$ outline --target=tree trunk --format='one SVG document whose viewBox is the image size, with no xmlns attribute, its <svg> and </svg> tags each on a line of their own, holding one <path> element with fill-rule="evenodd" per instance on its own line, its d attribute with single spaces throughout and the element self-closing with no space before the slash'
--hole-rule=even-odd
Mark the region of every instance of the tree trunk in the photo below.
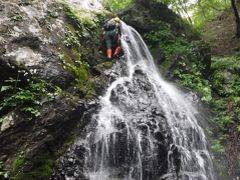
<svg viewBox="0 0 240 180">
<path fill-rule="evenodd" d="M 197 4 L 201 10 L 201 13 L 205 20 L 207 20 L 206 13 L 205 14 L 205 9 L 202 7 L 201 0 L 197 1 Z"/>
<path fill-rule="evenodd" d="M 234 12 L 236 24 L 236 37 L 240 38 L 240 19 L 237 7 L 235 1 L 236 0 L 231 0 L 232 7 Z"/>
<path fill-rule="evenodd" d="M 179 0 L 178 0 L 178 4 L 180 5 L 183 12 L 186 16 L 189 23 L 192 24 L 193 24 L 192 20 L 188 13 L 188 11 L 186 5 L 183 1 Z"/>
</svg>

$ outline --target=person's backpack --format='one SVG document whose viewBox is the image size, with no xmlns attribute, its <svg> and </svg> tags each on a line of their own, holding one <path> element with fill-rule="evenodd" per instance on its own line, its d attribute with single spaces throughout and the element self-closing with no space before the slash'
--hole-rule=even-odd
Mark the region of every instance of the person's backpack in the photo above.
<svg viewBox="0 0 240 180">
<path fill-rule="evenodd" d="M 112 19 L 108 21 L 103 25 L 104 30 L 107 31 L 114 30 L 116 27 L 117 26 L 115 21 Z"/>
</svg>

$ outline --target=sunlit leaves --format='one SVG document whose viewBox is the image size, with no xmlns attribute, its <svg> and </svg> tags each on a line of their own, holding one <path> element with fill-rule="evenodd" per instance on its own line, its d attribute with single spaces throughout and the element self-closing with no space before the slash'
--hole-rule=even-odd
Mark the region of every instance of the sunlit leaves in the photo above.
<svg viewBox="0 0 240 180">
<path fill-rule="evenodd" d="M 122 10 L 126 8 L 132 4 L 134 0 L 120 0 L 122 1 L 116 0 L 106 0 L 106 7 L 110 10 L 114 12 L 117 12 Z"/>
</svg>

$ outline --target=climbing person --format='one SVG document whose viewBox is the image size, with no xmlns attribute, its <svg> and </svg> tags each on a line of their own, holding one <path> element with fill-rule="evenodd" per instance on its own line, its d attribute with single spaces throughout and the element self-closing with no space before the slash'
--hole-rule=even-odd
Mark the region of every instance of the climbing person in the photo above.
<svg viewBox="0 0 240 180">
<path fill-rule="evenodd" d="M 106 48 L 107 53 L 106 51 L 107 57 L 108 59 L 112 59 L 112 57 L 116 57 L 120 56 L 122 49 L 121 50 L 120 40 L 121 36 L 120 27 L 120 21 L 121 21 L 116 15 L 115 17 L 111 19 L 106 21 L 103 26 L 104 31 L 103 38 Z"/>
</svg>

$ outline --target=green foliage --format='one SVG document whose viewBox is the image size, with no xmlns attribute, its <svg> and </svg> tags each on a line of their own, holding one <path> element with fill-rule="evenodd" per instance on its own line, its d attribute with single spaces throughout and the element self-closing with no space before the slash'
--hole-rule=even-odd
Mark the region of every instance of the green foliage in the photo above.
<svg viewBox="0 0 240 180">
<path fill-rule="evenodd" d="M 21 167 L 22 169 L 23 165 L 29 163 L 29 162 L 25 160 L 21 157 L 21 159 L 19 158 L 14 162 L 13 167 L 13 169 L 16 163 L 15 163 L 17 160 L 17 171 L 13 171 L 14 175 L 13 179 L 16 180 L 26 180 L 45 179 L 49 179 L 53 172 L 54 162 L 55 157 L 52 155 L 45 149 L 45 151 L 41 152 L 36 156 L 33 159 L 32 158 L 30 163 L 33 163 L 35 166 L 28 172 L 21 172 Z"/>
<path fill-rule="evenodd" d="M 159 42 L 164 43 L 169 43 L 173 42 L 175 37 L 171 31 L 170 26 L 170 25 L 164 22 L 160 21 L 156 22 L 154 22 L 158 24 L 159 27 L 160 28 L 155 31 L 151 31 L 145 34 L 144 36 L 149 43 L 153 44 L 151 45 L 159 44 Z"/>
<path fill-rule="evenodd" d="M 112 68 L 113 64 L 113 62 L 111 61 L 107 61 L 105 62 L 104 62 L 100 64 L 97 65 L 96 68 L 101 69 L 108 69 Z"/>
<path fill-rule="evenodd" d="M 215 153 L 221 154 L 225 152 L 225 150 L 220 141 L 218 140 L 213 140 L 211 148 Z"/>
<path fill-rule="evenodd" d="M 89 71 L 89 65 L 85 62 L 81 61 L 80 59 L 74 62 L 71 59 L 71 58 L 64 54 L 60 54 L 59 57 L 59 58 L 62 63 L 64 68 L 66 68 L 72 72 L 73 72 L 75 76 L 76 86 L 77 89 L 84 94 L 84 96 L 88 97 L 94 94 L 95 90 L 95 84 L 93 80 L 91 79 Z"/>
<path fill-rule="evenodd" d="M 230 7 L 230 1 L 226 0 L 203 0 L 195 2 L 188 0 L 177 1 L 173 0 L 154 0 L 157 2 L 161 2 L 170 6 L 173 10 L 184 18 L 190 23 L 194 23 L 192 24 L 197 28 L 201 28 L 206 22 L 210 21 L 220 15 L 225 9 Z"/>
<path fill-rule="evenodd" d="M 80 45 L 80 41 L 78 37 L 75 32 L 72 32 L 69 28 L 66 33 L 66 38 L 63 43 L 64 43 L 65 46 L 69 48 L 72 47 L 79 47 Z"/>
<path fill-rule="evenodd" d="M 236 125 L 237 125 L 236 130 L 237 132 L 240 125 L 240 80 L 238 72 L 239 67 L 239 57 L 233 56 L 228 57 L 214 57 L 212 65 L 213 73 L 211 77 L 211 81 L 212 87 L 214 91 L 217 95 L 211 103 L 213 109 L 215 113 L 215 116 L 213 120 L 217 125 L 222 132 L 225 133 L 229 132 L 229 128 L 231 124 L 235 121 Z"/>
<path fill-rule="evenodd" d="M 199 53 L 201 49 L 208 48 L 204 42 L 200 41 L 188 42 L 187 38 L 183 35 L 177 35 L 172 32 L 170 25 L 161 21 L 156 22 L 159 26 L 158 30 L 149 32 L 144 35 L 145 39 L 153 46 L 158 46 L 164 54 L 168 62 L 173 60 L 173 56 L 177 56 L 181 57 L 181 61 L 177 61 L 177 67 L 174 72 L 175 76 L 180 84 L 184 86 L 189 87 L 196 91 L 200 93 L 203 102 L 210 102 L 212 98 L 212 93 L 210 84 L 208 80 L 203 79 L 202 71 L 205 67 L 200 61 L 202 57 L 200 53 Z"/>
<path fill-rule="evenodd" d="M 192 4 L 188 7 L 189 11 L 193 11 L 192 20 L 193 18 L 194 25 L 195 27 L 200 28 L 207 22 L 208 22 L 214 19 L 222 13 L 225 9 L 230 7 L 230 1 L 224 0 L 204 0 L 202 1 L 198 1 L 198 3 L 194 4 Z"/>
<path fill-rule="evenodd" d="M 46 179 L 50 177 L 52 174 L 53 170 L 52 170 L 54 165 L 54 161 L 50 155 L 49 153 L 44 152 L 40 155 L 39 155 L 33 160 L 38 166 L 33 169 L 33 171 L 29 173 L 30 177 L 33 179 L 41 177 L 42 179 Z"/>
<path fill-rule="evenodd" d="M 18 174 L 25 163 L 26 162 L 24 157 L 20 155 L 14 160 L 12 167 L 12 173 L 17 174 Z"/>
<path fill-rule="evenodd" d="M 41 80 L 37 80 L 29 82 L 29 84 L 23 88 L 18 86 L 20 80 L 16 80 L 11 78 L 11 79 L 4 81 L 8 85 L 2 86 L 1 91 L 4 95 L 3 101 L 0 104 L 0 112 L 2 111 L 10 110 L 17 107 L 22 112 L 29 116 L 29 120 L 30 119 L 40 116 L 39 108 L 42 104 L 40 102 L 43 96 L 47 97 L 49 101 L 53 98 L 54 94 L 49 92 L 54 91 L 54 87 L 46 82 Z"/>
<path fill-rule="evenodd" d="M 209 81 L 202 78 L 202 74 L 200 70 L 199 65 L 197 65 L 194 63 L 193 62 L 190 70 L 188 73 L 184 73 L 182 69 L 175 70 L 174 73 L 179 79 L 177 80 L 180 84 L 184 86 L 189 87 L 198 92 L 201 94 L 201 100 L 208 103 L 212 100 L 212 94 L 211 87 Z M 183 62 L 178 62 L 181 63 Z"/>
<path fill-rule="evenodd" d="M 160 49 L 162 50 L 165 55 L 167 59 L 170 59 L 173 54 L 190 54 L 191 52 L 190 47 L 190 43 L 187 41 L 186 37 L 177 35 L 172 32 L 170 25 L 166 23 L 161 21 L 154 22 L 157 23 L 159 27 L 156 31 L 151 31 L 145 34 L 144 37 L 147 41 L 147 42 L 153 46 L 159 45 Z"/>
<path fill-rule="evenodd" d="M 213 57 L 212 60 L 213 61 L 212 68 L 214 70 L 220 70 L 220 69 L 222 70 L 229 69 L 231 70 L 235 68 L 240 68 L 240 57 L 238 56 L 227 56 L 225 57 Z"/>
<path fill-rule="evenodd" d="M 6 172 L 4 170 L 4 164 L 1 160 L 0 163 L 0 179 L 4 178 L 5 176 L 6 178 Z"/>
<path fill-rule="evenodd" d="M 100 46 L 101 41 L 99 39 L 101 31 L 100 21 L 101 23 L 105 18 L 105 11 L 97 12 L 91 12 L 73 8 L 68 5 L 67 3 L 63 4 L 68 20 L 69 24 L 66 27 L 66 35 L 64 41 L 64 45 L 69 48 L 68 49 L 64 48 L 62 54 L 66 54 L 68 56 L 72 59 L 76 60 L 81 58 L 84 62 L 89 62 L 89 64 L 93 64 L 96 63 L 93 56 L 92 50 L 94 49 L 98 49 L 101 45 Z"/>
<path fill-rule="evenodd" d="M 174 38 L 175 40 L 170 41 L 167 43 L 161 43 L 160 45 L 161 51 L 162 49 L 167 58 L 174 54 L 174 53 L 185 54 L 189 54 L 190 52 L 189 45 L 188 43 L 184 38 L 180 37 L 178 38 Z"/>
<path fill-rule="evenodd" d="M 108 9 L 113 12 L 118 12 L 125 9 L 133 4 L 134 0 L 120 0 L 122 1 L 116 0 L 106 0 L 106 4 L 105 5 L 107 8 Z"/>
</svg>

